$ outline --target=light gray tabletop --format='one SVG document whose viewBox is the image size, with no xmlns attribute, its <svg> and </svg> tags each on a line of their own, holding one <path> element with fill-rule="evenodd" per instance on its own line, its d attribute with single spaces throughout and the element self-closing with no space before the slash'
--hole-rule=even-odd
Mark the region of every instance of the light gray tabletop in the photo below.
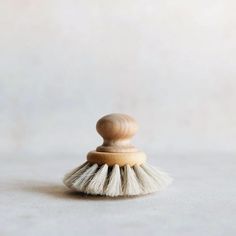
<svg viewBox="0 0 236 236">
<path fill-rule="evenodd" d="M 63 155 L 37 157 L 33 155 L 23 155 L 1 156 L 1 163 L 0 180 L 1 184 L 0 231 L 1 236 L 20 235 L 29 236 L 46 235 L 54 236 L 65 235 L 173 235 L 207 235 L 216 236 L 225 235 L 230 236 L 236 235 L 236 160 L 234 155 L 226 154 L 160 154 L 150 155 L 149 162 L 160 166 L 174 177 L 174 182 L 166 191 L 159 193 L 142 197 L 123 199 L 111 199 L 74 194 L 67 190 L 60 181 L 64 173 L 83 161 L 82 157 Z"/>
</svg>

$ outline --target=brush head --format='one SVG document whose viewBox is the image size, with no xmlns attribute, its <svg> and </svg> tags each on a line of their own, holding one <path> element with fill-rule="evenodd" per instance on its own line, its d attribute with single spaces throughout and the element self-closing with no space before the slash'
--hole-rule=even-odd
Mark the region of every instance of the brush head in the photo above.
<svg viewBox="0 0 236 236">
<path fill-rule="evenodd" d="M 161 171 L 156 168 L 151 166 L 146 163 L 141 165 L 136 165 L 132 166 L 126 165 L 121 167 L 116 164 L 113 166 L 109 166 L 106 164 L 101 165 L 85 162 L 84 164 L 67 174 L 64 178 L 64 184 L 69 188 L 75 191 L 81 192 L 94 195 L 103 195 L 111 197 L 126 196 L 134 196 L 147 194 L 163 190 L 167 186 L 171 183 L 171 178 L 165 172 Z"/>
<path fill-rule="evenodd" d="M 138 151 L 134 146 L 130 144 L 130 140 L 134 135 L 138 128 L 136 121 L 130 116 L 123 114 L 114 113 L 103 117 L 97 122 L 96 128 L 98 132 L 103 138 L 103 144 L 94 151 L 89 152 L 87 156 L 87 162 L 67 174 L 64 178 L 64 184 L 68 187 L 76 191 L 96 195 L 104 195 L 113 197 L 118 196 L 130 196 L 146 194 L 161 190 L 171 182 L 171 178 L 165 173 L 151 166 L 146 163 L 146 157 L 145 153 Z"/>
</svg>

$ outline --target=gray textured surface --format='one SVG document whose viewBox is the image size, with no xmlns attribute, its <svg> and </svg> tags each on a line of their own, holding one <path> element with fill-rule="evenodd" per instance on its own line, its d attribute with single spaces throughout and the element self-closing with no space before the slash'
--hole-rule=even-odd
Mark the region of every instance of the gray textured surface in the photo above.
<svg viewBox="0 0 236 236">
<path fill-rule="evenodd" d="M 181 235 L 232 236 L 236 235 L 236 192 L 235 188 L 236 172 L 236 161 L 234 155 L 224 154 L 203 154 L 164 155 L 158 154 L 159 158 L 151 154 L 149 161 L 158 165 L 171 173 L 175 180 L 172 185 L 164 192 L 144 197 L 129 199 L 115 199 L 117 200 L 83 196 L 76 194 L 69 193 L 61 183 L 61 178 L 66 171 L 80 163 L 83 159 L 73 156 L 35 156 L 31 155 L 13 156 L 6 156 L 1 158 L 0 185 L 1 189 L 0 202 L 0 236 L 34 236 L 48 235 L 52 236 L 71 235 L 145 235 Z"/>
</svg>

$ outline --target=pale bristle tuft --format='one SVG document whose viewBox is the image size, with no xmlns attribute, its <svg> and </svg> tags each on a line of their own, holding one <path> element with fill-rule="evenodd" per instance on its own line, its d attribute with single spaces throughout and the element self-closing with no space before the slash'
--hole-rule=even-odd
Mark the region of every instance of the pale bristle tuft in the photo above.
<svg viewBox="0 0 236 236">
<path fill-rule="evenodd" d="M 123 189 L 124 195 L 125 195 L 129 196 L 142 194 L 142 190 L 141 185 L 140 185 L 138 180 L 134 171 L 129 165 L 125 165 L 123 169 L 122 175 Z"/>
<path fill-rule="evenodd" d="M 154 180 L 151 176 L 146 173 L 140 165 L 136 165 L 133 167 L 140 184 L 141 184 L 142 188 L 142 193 L 145 194 L 151 193 L 154 192 L 158 190 L 158 187 Z"/>
<path fill-rule="evenodd" d="M 80 192 L 84 192 L 87 185 L 90 181 L 94 175 L 98 167 L 98 165 L 96 164 L 91 165 L 84 173 L 83 173 L 79 176 L 78 177 L 73 184 L 72 188 L 73 188 Z"/>
<path fill-rule="evenodd" d="M 98 194 L 102 195 L 104 191 L 104 187 L 107 180 L 108 166 L 109 165 L 105 164 L 100 167 L 100 168 L 95 174 L 94 176 L 90 181 L 87 186 L 85 190 L 86 193 L 93 194 Z"/>
<path fill-rule="evenodd" d="M 157 168 L 150 165 L 146 163 L 144 164 L 141 165 L 141 166 L 146 173 L 154 180 L 157 186 L 157 189 L 158 191 L 163 189 L 168 186 L 172 182 L 172 178 L 165 172 L 158 169 Z"/>
<path fill-rule="evenodd" d="M 78 179 L 81 174 L 82 174 L 89 168 L 90 164 L 87 162 L 86 162 L 80 166 L 67 174 L 65 176 L 63 180 L 64 184 L 68 187 L 71 188 L 73 184 L 76 180 L 77 179 Z"/>
<path fill-rule="evenodd" d="M 113 197 L 122 195 L 121 177 L 120 171 L 120 167 L 118 165 L 114 165 L 112 168 L 111 172 L 108 178 L 108 183 L 104 193 L 105 193 L 105 195 Z"/>
</svg>

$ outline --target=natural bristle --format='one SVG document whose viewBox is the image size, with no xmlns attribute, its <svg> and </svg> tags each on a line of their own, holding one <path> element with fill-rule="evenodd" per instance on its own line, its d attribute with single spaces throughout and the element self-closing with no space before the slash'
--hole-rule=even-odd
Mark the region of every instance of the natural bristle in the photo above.
<svg viewBox="0 0 236 236">
<path fill-rule="evenodd" d="M 110 167 L 106 164 L 103 165 L 93 164 L 87 162 L 82 165 L 69 173 L 64 177 L 64 184 L 68 187 L 79 192 L 83 192 L 88 194 L 99 195 L 104 195 L 113 197 L 120 196 L 131 196 L 147 194 L 161 190 L 165 187 L 171 182 L 171 178 L 165 173 L 147 164 L 137 165 L 131 167 L 127 165 L 120 167 L 117 165 Z"/>
<path fill-rule="evenodd" d="M 120 171 L 120 167 L 116 164 L 111 169 L 110 173 L 108 177 L 108 181 L 107 185 L 104 190 L 104 192 L 106 196 L 110 196 L 115 197 L 113 196 L 118 196 L 122 195 L 122 184 Z"/>
</svg>

